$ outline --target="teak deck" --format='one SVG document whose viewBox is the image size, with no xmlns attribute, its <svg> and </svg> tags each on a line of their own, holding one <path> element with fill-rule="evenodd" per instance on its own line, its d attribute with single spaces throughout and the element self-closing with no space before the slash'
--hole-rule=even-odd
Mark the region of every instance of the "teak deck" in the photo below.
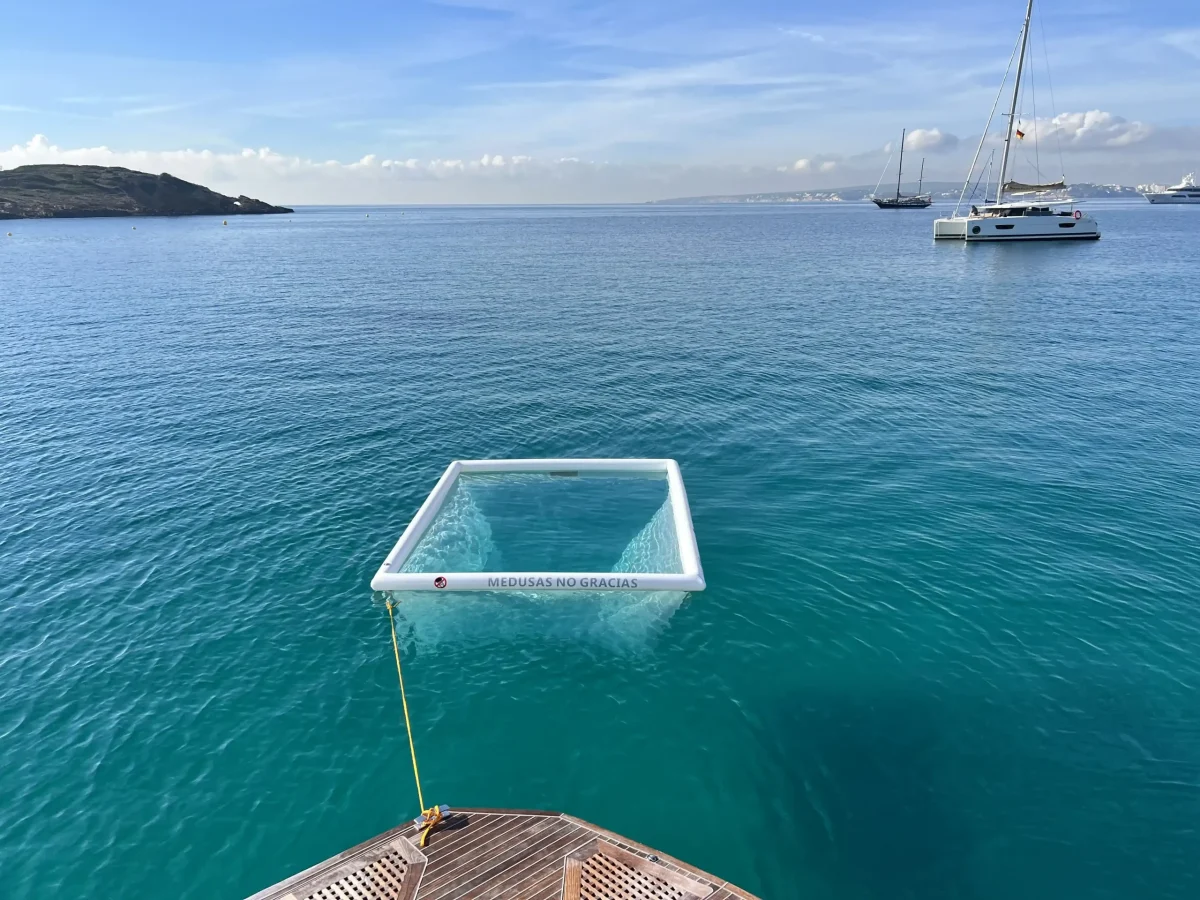
<svg viewBox="0 0 1200 900">
<path fill-rule="evenodd" d="M 554 812 L 477 809 L 452 810 L 421 851 L 416 846 L 418 830 L 410 823 L 383 834 L 252 896 L 249 900 L 532 900 L 618 900 L 758 900 L 749 894 L 709 874 L 578 819 Z"/>
</svg>

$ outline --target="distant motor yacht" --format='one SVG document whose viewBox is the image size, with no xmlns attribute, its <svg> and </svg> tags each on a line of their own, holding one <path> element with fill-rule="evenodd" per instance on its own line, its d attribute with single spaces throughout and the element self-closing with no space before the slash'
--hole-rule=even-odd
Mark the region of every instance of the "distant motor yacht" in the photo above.
<svg viewBox="0 0 1200 900">
<path fill-rule="evenodd" d="M 1200 186 L 1196 185 L 1194 173 L 1184 176 L 1180 183 L 1163 190 L 1153 190 L 1147 191 L 1143 194 L 1151 204 L 1200 204 Z"/>
</svg>

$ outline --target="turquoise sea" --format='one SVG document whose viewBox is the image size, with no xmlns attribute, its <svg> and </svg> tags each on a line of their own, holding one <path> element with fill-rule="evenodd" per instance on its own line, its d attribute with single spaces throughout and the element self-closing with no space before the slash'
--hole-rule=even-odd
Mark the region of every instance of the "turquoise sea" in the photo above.
<svg viewBox="0 0 1200 900">
<path fill-rule="evenodd" d="M 432 631 L 401 611 L 401 642 L 427 799 L 444 804 L 562 809 L 660 848 L 768 897 L 813 900 L 1190 900 L 1200 895 L 1200 447 L 1200 209 L 1093 204 L 1105 238 L 1077 245 L 968 246 L 930 241 L 932 211 L 887 213 L 855 206 L 321 209 L 268 218 L 20 221 L 0 225 L 0 894 L 13 900 L 53 897 L 235 900 L 417 814 L 385 612 L 367 582 L 450 459 L 522 456 L 672 456 L 682 464 L 709 589 L 628 631 L 620 620 L 508 630 L 502 612 L 459 620 L 446 608 Z"/>
</svg>

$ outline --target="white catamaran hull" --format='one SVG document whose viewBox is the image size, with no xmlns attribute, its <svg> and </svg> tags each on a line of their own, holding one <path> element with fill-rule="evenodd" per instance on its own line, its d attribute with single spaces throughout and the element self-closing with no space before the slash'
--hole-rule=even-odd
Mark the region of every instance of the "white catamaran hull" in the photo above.
<svg viewBox="0 0 1200 900">
<path fill-rule="evenodd" d="M 1084 213 L 1079 219 L 1063 215 L 969 216 L 950 217 L 936 219 L 934 223 L 934 239 L 953 239 L 969 241 L 1018 241 L 1099 239 L 1100 233 L 1097 221 Z"/>
</svg>

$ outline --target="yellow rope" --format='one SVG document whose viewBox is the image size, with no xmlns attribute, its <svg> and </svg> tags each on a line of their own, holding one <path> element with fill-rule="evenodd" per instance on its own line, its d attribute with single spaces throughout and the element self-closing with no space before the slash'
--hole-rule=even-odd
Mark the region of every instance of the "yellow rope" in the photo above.
<svg viewBox="0 0 1200 900">
<path fill-rule="evenodd" d="M 405 720 L 408 736 L 418 799 L 422 813 L 426 811 L 424 804 L 411 723 L 404 685 L 394 618 L 392 600 L 386 602 L 391 628 L 391 634 L 403 706 Z"/>
</svg>

